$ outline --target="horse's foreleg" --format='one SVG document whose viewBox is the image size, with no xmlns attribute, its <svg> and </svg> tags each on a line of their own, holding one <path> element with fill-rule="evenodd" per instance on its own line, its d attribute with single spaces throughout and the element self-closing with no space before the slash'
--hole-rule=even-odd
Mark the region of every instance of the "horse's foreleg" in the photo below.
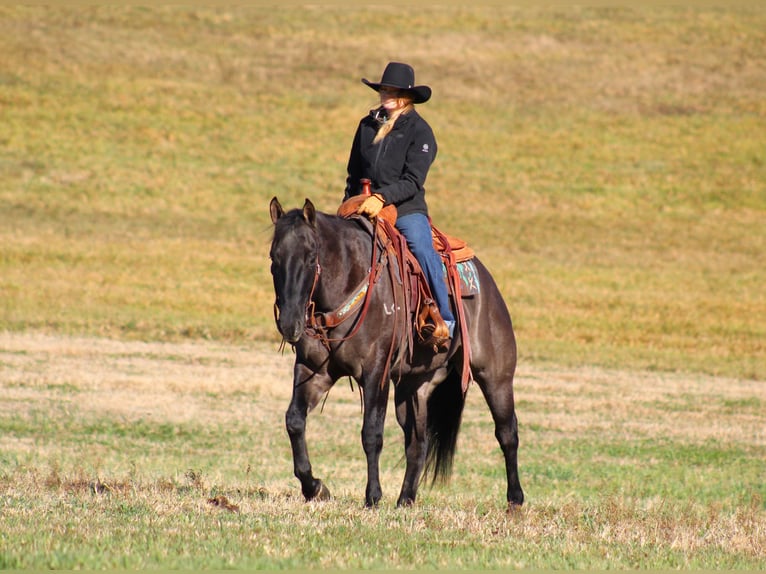
<svg viewBox="0 0 766 574">
<path fill-rule="evenodd" d="M 365 387 L 364 396 L 364 417 L 361 436 L 363 448 L 366 456 L 368 480 L 365 495 L 365 506 L 370 507 L 376 506 L 382 497 L 382 489 L 379 476 L 379 460 L 383 445 L 383 433 L 387 406 L 389 386 L 388 379 L 381 385 L 380 381 L 371 377 Z"/>
<path fill-rule="evenodd" d="M 285 416 L 286 428 L 290 439 L 294 465 L 294 473 L 301 483 L 301 490 L 306 500 L 330 498 L 330 493 L 321 480 L 314 477 L 309 457 L 305 437 L 307 413 L 316 406 L 321 398 L 332 385 L 331 379 L 326 375 L 320 375 L 312 372 L 300 365 L 295 366 L 293 395 Z"/>
<path fill-rule="evenodd" d="M 427 398 L 424 385 L 416 392 L 402 384 L 396 387 L 395 398 L 397 419 L 404 433 L 406 462 L 406 469 L 400 494 L 396 506 L 410 506 L 414 504 L 421 476 L 425 465 L 427 452 L 427 433 L 426 429 L 427 415 Z"/>
</svg>

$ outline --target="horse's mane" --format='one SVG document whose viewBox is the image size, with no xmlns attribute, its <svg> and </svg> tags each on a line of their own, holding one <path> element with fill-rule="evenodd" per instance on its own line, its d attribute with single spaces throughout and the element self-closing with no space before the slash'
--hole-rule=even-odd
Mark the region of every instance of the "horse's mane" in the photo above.
<svg viewBox="0 0 766 574">
<path fill-rule="evenodd" d="M 320 211 L 316 211 L 316 221 L 315 228 L 326 228 L 338 234 L 351 229 L 363 230 L 365 234 L 372 236 L 372 225 L 368 219 L 360 216 L 344 217 Z M 311 225 L 305 218 L 303 212 L 299 207 L 288 211 L 281 217 L 276 222 L 274 226 L 274 234 L 273 239 L 278 239 L 298 225 Z"/>
</svg>

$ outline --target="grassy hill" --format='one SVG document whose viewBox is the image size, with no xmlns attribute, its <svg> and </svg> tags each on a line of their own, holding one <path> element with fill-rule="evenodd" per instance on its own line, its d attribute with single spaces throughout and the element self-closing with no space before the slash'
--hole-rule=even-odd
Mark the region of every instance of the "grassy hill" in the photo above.
<svg viewBox="0 0 766 574">
<path fill-rule="evenodd" d="M 309 196 L 322 210 L 333 211 L 342 195 L 346 157 L 357 121 L 376 100 L 359 78 L 377 79 L 388 60 L 407 60 L 435 94 L 420 110 L 436 130 L 440 153 L 426 185 L 433 218 L 446 232 L 466 238 L 496 276 L 515 321 L 522 360 L 689 371 L 766 379 L 766 97 L 766 9 L 755 7 L 597 8 L 427 7 L 403 19 L 396 8 L 302 7 L 167 7 L 0 7 L 0 330 L 37 330 L 153 340 L 206 337 L 225 340 L 276 339 L 271 308 L 273 296 L 268 267 L 268 199 L 277 194 L 285 206 L 296 206 Z"/>
</svg>

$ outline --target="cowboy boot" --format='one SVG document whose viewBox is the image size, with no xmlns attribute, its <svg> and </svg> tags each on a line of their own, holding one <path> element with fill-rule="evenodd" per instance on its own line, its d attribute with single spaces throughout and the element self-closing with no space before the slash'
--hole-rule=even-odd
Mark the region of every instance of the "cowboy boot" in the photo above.
<svg viewBox="0 0 766 574">
<path fill-rule="evenodd" d="M 436 304 L 432 299 L 427 299 L 424 303 L 418 317 L 418 334 L 421 341 L 424 345 L 433 347 L 434 352 L 438 352 L 441 349 L 445 349 L 449 347 L 450 338 L 449 329 L 446 323 L 442 317 Z"/>
</svg>

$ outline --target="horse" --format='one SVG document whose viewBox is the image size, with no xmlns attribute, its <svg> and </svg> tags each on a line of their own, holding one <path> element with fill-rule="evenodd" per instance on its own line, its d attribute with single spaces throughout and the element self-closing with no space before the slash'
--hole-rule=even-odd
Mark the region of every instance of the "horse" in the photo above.
<svg viewBox="0 0 766 574">
<path fill-rule="evenodd" d="M 307 417 L 340 378 L 351 377 L 356 381 L 362 395 L 363 417 L 361 440 L 367 463 L 365 506 L 376 507 L 382 498 L 379 465 L 390 386 L 393 381 L 396 418 L 404 434 L 406 465 L 397 506 L 413 506 L 421 478 L 430 476 L 433 482 L 448 480 L 451 473 L 466 395 L 462 378 L 465 354 L 461 352 L 463 332 L 470 342 L 470 374 L 483 393 L 495 424 L 495 434 L 505 459 L 508 510 L 522 506 L 524 497 L 517 469 L 518 427 L 514 401 L 513 384 L 517 358 L 516 341 L 510 314 L 492 276 L 476 256 L 473 260 L 480 288 L 479 293 L 463 299 L 465 323 L 462 333 L 457 329 L 448 349 L 436 349 L 411 342 L 412 316 L 396 319 L 402 302 L 401 279 L 393 269 L 396 263 L 376 242 L 368 219 L 346 218 L 318 211 L 308 198 L 301 209 L 284 210 L 276 196 L 269 203 L 274 232 L 270 248 L 271 271 L 275 293 L 274 311 L 276 326 L 284 341 L 295 349 L 292 396 L 284 417 L 292 451 L 294 471 L 306 501 L 330 499 L 330 492 L 324 482 L 313 474 L 305 437 Z M 321 322 L 316 318 L 331 316 L 336 320 Z M 351 305 L 351 300 L 363 300 L 363 304 Z M 343 313 L 350 318 L 337 319 Z"/>
</svg>

